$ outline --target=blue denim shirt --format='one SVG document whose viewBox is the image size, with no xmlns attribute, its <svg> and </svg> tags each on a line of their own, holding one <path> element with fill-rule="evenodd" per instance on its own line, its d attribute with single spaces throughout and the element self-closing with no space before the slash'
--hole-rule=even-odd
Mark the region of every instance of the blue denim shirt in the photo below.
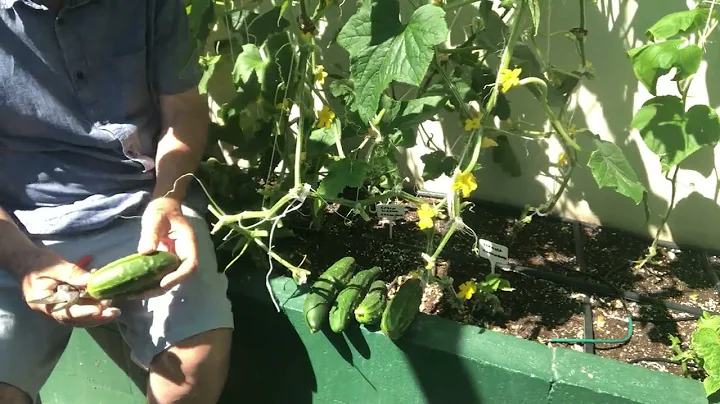
<svg viewBox="0 0 720 404">
<path fill-rule="evenodd" d="M 139 215 L 148 200 L 154 184 L 154 158 L 161 127 L 157 95 L 181 93 L 197 85 L 200 73 L 182 0 L 66 0 L 63 8 L 56 12 L 45 7 L 40 0 L 0 0 L 0 206 L 14 214 L 29 233 L 35 235 L 64 234 L 101 228 L 121 216 Z"/>
</svg>

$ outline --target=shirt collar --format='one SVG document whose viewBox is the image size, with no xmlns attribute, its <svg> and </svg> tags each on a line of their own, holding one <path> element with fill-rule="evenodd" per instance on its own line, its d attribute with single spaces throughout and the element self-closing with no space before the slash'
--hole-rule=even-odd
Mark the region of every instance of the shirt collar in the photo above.
<svg viewBox="0 0 720 404">
<path fill-rule="evenodd" d="M 0 8 L 8 9 L 12 7 L 16 3 L 21 1 L 27 5 L 34 8 L 41 9 L 48 9 L 43 5 L 38 3 L 31 0 L 0 0 Z M 86 4 L 91 0 L 66 0 L 66 8 L 71 8 L 80 6 Z"/>
<path fill-rule="evenodd" d="M 17 0 L 0 0 L 0 7 L 3 8 L 8 9 L 12 7 Z"/>
</svg>

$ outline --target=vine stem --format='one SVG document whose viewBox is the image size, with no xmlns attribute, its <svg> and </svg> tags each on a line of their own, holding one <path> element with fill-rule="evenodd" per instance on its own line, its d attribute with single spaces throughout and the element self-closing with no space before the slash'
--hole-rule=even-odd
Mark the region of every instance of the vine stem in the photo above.
<svg viewBox="0 0 720 404">
<path fill-rule="evenodd" d="M 460 217 L 456 217 L 452 222 L 448 230 L 439 243 L 434 252 L 432 256 L 426 259 L 427 263 L 425 268 L 427 271 L 431 271 L 434 269 L 435 263 L 437 259 L 449 240 L 458 228 L 458 227 L 463 225 L 462 219 Z"/>
<path fill-rule="evenodd" d="M 522 79 L 517 86 L 523 86 L 529 84 L 534 84 L 541 89 L 542 97 L 540 101 L 553 128 L 561 137 L 564 142 L 577 151 L 581 151 L 581 149 L 577 143 L 571 138 L 554 112 L 547 102 L 547 84 L 542 80 L 536 77 L 529 77 Z"/>
<path fill-rule="evenodd" d="M 473 4 L 482 1 L 480 0 L 458 0 L 460 1 L 453 2 L 444 6 L 443 5 L 443 9 L 447 11 L 463 7 L 467 5 Z"/>
<path fill-rule="evenodd" d="M 586 16 L 585 10 L 586 6 L 585 3 L 587 0 L 579 0 L 580 16 L 580 24 L 579 28 L 581 32 L 578 38 L 578 44 L 582 67 L 583 69 L 587 67 L 587 63 L 585 47 L 585 38 Z"/>
<path fill-rule="evenodd" d="M 655 236 L 651 245 L 648 250 L 648 253 L 641 262 L 636 265 L 634 269 L 641 269 L 650 259 L 654 258 L 657 253 L 657 247 L 662 230 L 668 222 L 675 205 L 677 189 L 677 178 L 680 167 L 679 164 L 675 166 L 671 182 L 671 197 L 669 203 L 668 209 L 663 217 L 659 227 L 656 232 Z"/>
<path fill-rule="evenodd" d="M 517 14 L 514 18 L 511 31 L 508 42 L 503 52 L 493 88 L 481 118 L 481 122 L 486 118 L 495 107 L 500 89 L 501 83 L 501 73 L 508 68 L 511 60 L 515 45 L 518 40 L 521 30 L 521 24 L 527 4 L 527 0 L 520 0 L 517 10 Z M 479 158 L 482 148 L 483 131 L 482 127 L 474 131 L 476 136 L 474 148 L 470 160 L 465 168 L 462 172 L 465 174 L 472 172 Z"/>
</svg>

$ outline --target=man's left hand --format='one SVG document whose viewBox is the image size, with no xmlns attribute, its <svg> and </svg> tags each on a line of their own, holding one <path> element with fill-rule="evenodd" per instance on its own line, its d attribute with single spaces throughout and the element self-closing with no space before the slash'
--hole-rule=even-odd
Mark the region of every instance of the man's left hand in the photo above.
<svg viewBox="0 0 720 404">
<path fill-rule="evenodd" d="M 143 298 L 160 295 L 178 284 L 188 277 L 198 266 L 197 250 L 195 234 L 187 219 L 182 212 L 180 202 L 172 198 L 156 198 L 149 203 L 143 214 L 141 224 L 141 233 L 138 248 L 138 253 L 149 253 L 160 250 L 168 251 L 178 256 L 182 261 L 178 269 L 167 275 L 161 280 L 159 290 L 154 290 L 139 296 Z"/>
</svg>

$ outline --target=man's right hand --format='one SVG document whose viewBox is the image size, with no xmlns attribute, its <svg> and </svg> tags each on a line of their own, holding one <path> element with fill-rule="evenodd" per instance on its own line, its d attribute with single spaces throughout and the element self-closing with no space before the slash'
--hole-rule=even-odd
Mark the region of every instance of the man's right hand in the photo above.
<svg viewBox="0 0 720 404">
<path fill-rule="evenodd" d="M 23 265 L 21 282 L 23 294 L 26 301 L 43 298 L 54 293 L 58 285 L 67 284 L 82 289 L 86 286 L 90 272 L 76 265 L 65 260 L 60 256 L 46 249 L 38 248 L 35 254 L 31 254 Z M 30 308 L 52 317 L 58 322 L 76 327 L 92 327 L 109 322 L 120 314 L 120 310 L 110 306 L 110 301 L 99 301 L 92 299 L 80 299 L 79 301 L 67 308 L 55 312 L 51 311 L 54 305 L 48 304 L 28 304 Z"/>
</svg>

